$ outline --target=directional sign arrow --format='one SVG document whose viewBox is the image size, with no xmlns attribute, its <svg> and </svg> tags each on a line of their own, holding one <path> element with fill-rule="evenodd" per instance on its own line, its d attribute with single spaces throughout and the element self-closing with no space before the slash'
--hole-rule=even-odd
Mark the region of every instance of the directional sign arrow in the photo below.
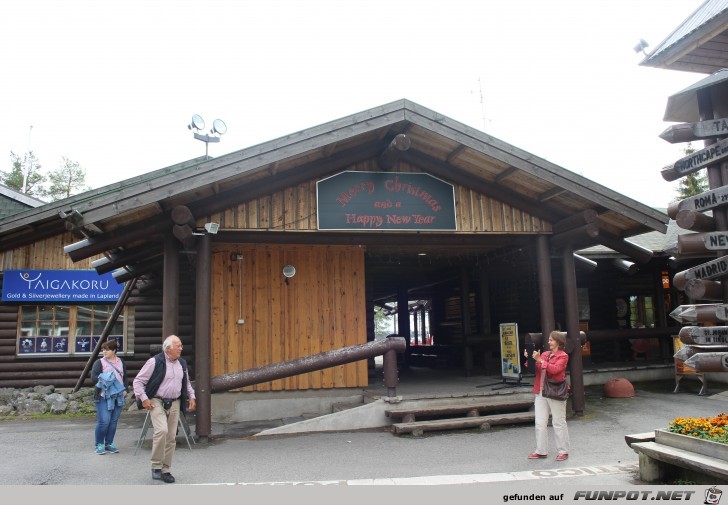
<svg viewBox="0 0 728 505">
<path fill-rule="evenodd" d="M 710 279 L 723 277 L 728 275 L 728 255 L 727 255 L 686 270 L 685 276 L 685 280 L 698 279 Z"/>
<path fill-rule="evenodd" d="M 663 168 L 661 172 L 663 178 L 667 181 L 673 181 L 690 174 L 717 162 L 728 156 L 728 139 L 724 139 L 682 158 L 673 164 Z"/>
<path fill-rule="evenodd" d="M 709 352 L 707 353 L 696 353 L 685 361 L 685 365 L 700 372 L 728 372 L 728 352 Z"/>
<path fill-rule="evenodd" d="M 692 123 L 686 123 L 673 125 L 669 127 L 658 136 L 671 143 L 687 142 L 703 138 L 719 136 L 728 134 L 728 118 L 716 119 Z"/>
<path fill-rule="evenodd" d="M 702 345 L 711 344 L 728 344 L 728 326 L 697 327 L 693 326 L 680 328 L 679 335 L 680 341 L 686 344 L 698 344 Z"/>
<path fill-rule="evenodd" d="M 728 345 L 696 345 L 684 345 L 675 353 L 673 357 L 680 360 L 685 361 L 692 356 L 697 353 L 720 352 L 728 352 Z"/>
<path fill-rule="evenodd" d="M 700 305 L 681 305 L 674 309 L 670 314 L 671 317 L 682 324 L 691 323 L 699 323 L 714 322 L 717 320 L 728 320 L 728 305 L 722 304 L 702 304 Z"/>
</svg>

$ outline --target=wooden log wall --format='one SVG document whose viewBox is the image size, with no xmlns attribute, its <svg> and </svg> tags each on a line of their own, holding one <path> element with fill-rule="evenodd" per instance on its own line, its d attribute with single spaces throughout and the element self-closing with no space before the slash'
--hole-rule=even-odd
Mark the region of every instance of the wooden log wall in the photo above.
<svg viewBox="0 0 728 505">
<path fill-rule="evenodd" d="M 269 195 L 242 203 L 224 212 L 218 213 L 198 220 L 198 227 L 211 220 L 220 224 L 221 229 L 254 229 L 316 231 L 317 227 L 316 181 L 310 181 L 298 185 L 289 187 Z M 551 230 L 551 224 L 546 221 L 498 200 L 456 184 L 454 190 L 458 231 L 453 233 L 481 233 L 485 232 L 538 233 Z M 347 170 L 377 171 L 376 162 L 353 165 Z M 401 161 L 398 172 L 422 172 Z"/>
<path fill-rule="evenodd" d="M 213 244 L 211 376 L 248 369 L 366 342 L 364 248 L 348 246 Z M 244 391 L 294 390 L 362 387 L 368 384 L 366 361 L 362 361 L 243 388 Z M 281 274 L 285 265 L 295 266 L 296 275 L 288 279 Z"/>
<path fill-rule="evenodd" d="M 0 272 L 13 269 L 32 269 L 39 270 L 50 269 L 69 270 L 92 269 L 91 263 L 101 256 L 88 258 L 77 263 L 73 263 L 69 256 L 63 253 L 63 247 L 79 240 L 70 233 L 59 235 L 35 242 L 35 243 L 14 249 L 0 252 Z"/>
</svg>

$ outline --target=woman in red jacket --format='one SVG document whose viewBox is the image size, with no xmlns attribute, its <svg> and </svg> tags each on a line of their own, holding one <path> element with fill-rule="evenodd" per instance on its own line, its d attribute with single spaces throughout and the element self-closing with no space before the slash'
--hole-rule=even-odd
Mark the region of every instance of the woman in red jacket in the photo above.
<svg viewBox="0 0 728 505">
<path fill-rule="evenodd" d="M 543 397 L 542 392 L 542 385 L 545 381 L 546 375 L 554 381 L 564 381 L 569 357 L 564 350 L 565 344 L 565 335 L 558 331 L 552 331 L 549 336 L 548 343 L 550 350 L 543 353 L 535 350 L 532 355 L 535 362 L 536 373 L 533 390 L 535 397 L 535 419 L 536 451 L 529 455 L 528 459 L 537 459 L 546 458 L 548 453 L 548 440 L 547 427 L 549 415 L 550 413 L 555 436 L 557 452 L 556 461 L 563 461 L 568 458 L 569 446 L 569 438 L 566 420 L 566 400 L 562 401 Z"/>
</svg>

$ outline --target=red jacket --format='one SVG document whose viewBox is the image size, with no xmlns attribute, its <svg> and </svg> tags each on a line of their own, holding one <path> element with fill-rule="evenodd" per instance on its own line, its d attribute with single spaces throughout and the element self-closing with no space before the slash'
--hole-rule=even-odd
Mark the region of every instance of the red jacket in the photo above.
<svg viewBox="0 0 728 505">
<path fill-rule="evenodd" d="M 552 380 L 561 381 L 565 380 L 566 370 L 569 357 L 567 353 L 559 349 L 553 354 L 549 351 L 544 352 L 541 356 L 541 361 L 535 363 L 535 377 L 533 391 L 534 394 L 538 394 L 541 386 L 541 372 L 544 367 L 546 369 L 546 373 Z"/>
</svg>

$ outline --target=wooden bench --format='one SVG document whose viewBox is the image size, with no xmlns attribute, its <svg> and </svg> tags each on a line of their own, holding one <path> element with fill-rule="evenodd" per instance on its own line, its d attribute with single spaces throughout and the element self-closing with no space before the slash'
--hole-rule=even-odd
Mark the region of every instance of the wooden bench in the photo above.
<svg viewBox="0 0 728 505">
<path fill-rule="evenodd" d="M 637 434 L 625 435 L 625 440 L 630 449 L 634 443 L 645 442 L 655 442 L 655 431 L 640 433 Z"/>
<path fill-rule="evenodd" d="M 430 417 L 443 416 L 457 414 L 464 414 L 468 417 L 476 417 L 485 412 L 507 412 L 529 410 L 533 405 L 533 400 L 526 400 L 524 401 L 509 401 L 500 403 L 488 402 L 466 402 L 461 404 L 451 405 L 445 405 L 414 408 L 389 409 L 385 411 L 385 416 L 395 419 L 400 419 L 405 423 L 410 423 L 415 422 L 417 417 Z"/>
<path fill-rule="evenodd" d="M 697 474 L 709 477 L 712 483 L 715 479 L 720 483 L 728 483 L 728 464 L 725 460 L 700 454 L 654 442 L 635 442 L 631 446 L 639 455 L 640 479 L 645 482 L 659 482 L 665 480 L 670 473 L 670 467 L 681 467 Z"/>
<path fill-rule="evenodd" d="M 690 438 L 669 433 L 664 430 L 658 430 L 650 432 L 640 433 L 625 436 L 625 441 L 639 456 L 639 462 L 640 480 L 650 483 L 666 482 L 677 477 L 686 477 L 690 480 L 695 480 L 701 483 L 728 483 L 728 463 L 725 456 L 728 450 L 719 444 L 705 444 L 699 441 L 695 441 Z"/>
<path fill-rule="evenodd" d="M 421 436 L 426 431 L 438 431 L 456 429 L 464 429 L 475 428 L 488 429 L 494 425 L 520 424 L 523 423 L 533 423 L 535 419 L 535 413 L 530 411 L 528 412 L 521 412 L 454 418 L 425 421 L 396 423 L 392 425 L 395 434 L 411 433 L 415 436 Z"/>
</svg>

